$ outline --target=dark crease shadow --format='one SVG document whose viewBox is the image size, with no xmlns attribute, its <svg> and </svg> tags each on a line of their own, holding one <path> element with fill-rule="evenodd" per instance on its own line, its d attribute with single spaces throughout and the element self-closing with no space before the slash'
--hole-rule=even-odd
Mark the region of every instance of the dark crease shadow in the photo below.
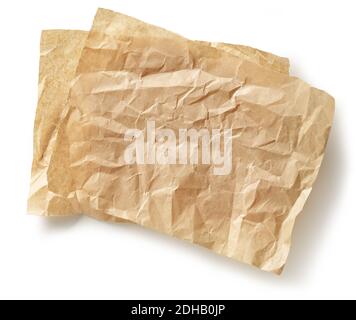
<svg viewBox="0 0 356 320">
<path fill-rule="evenodd" d="M 346 171 L 346 162 L 343 141 L 340 124 L 336 115 L 323 163 L 319 175 L 309 199 L 307 202 L 304 210 L 297 220 L 294 232 L 292 248 L 286 268 L 283 277 L 287 281 L 299 281 L 307 279 L 310 271 L 318 258 L 318 251 L 323 245 L 323 239 L 327 236 L 326 232 L 334 217 L 338 214 L 337 210 L 338 202 L 342 191 L 342 184 L 345 179 Z"/>
</svg>

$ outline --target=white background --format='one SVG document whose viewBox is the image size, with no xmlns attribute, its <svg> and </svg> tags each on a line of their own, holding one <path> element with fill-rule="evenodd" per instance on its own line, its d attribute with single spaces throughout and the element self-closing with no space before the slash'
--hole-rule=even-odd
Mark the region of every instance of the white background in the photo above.
<svg viewBox="0 0 356 320">
<path fill-rule="evenodd" d="M 355 1 L 268 0 L 200 1 L 169 0 L 57 1 L 12 1 L 2 1 L 0 12 L 0 140 L 0 298 L 42 298 L 157 299 L 261 299 L 356 298 L 356 192 L 356 150 L 356 80 Z M 304 213 L 297 222 L 290 259 L 283 275 L 278 277 L 215 255 L 203 249 L 134 226 L 109 224 L 85 218 L 78 219 L 52 220 L 26 215 L 26 206 L 32 157 L 32 132 L 36 106 L 40 33 L 42 29 L 89 29 L 98 6 L 118 11 L 166 28 L 193 39 L 220 41 L 251 45 L 290 58 L 293 74 L 331 93 L 337 101 L 335 122 L 322 171 Z"/>
</svg>

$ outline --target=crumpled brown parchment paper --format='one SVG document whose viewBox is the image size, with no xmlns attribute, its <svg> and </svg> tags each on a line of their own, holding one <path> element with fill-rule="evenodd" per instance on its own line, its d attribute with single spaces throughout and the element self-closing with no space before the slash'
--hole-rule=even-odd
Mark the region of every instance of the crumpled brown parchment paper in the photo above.
<svg viewBox="0 0 356 320">
<path fill-rule="evenodd" d="M 275 71 L 253 61 L 207 45 L 188 40 L 164 30 L 107 10 L 100 9 L 85 44 L 79 63 L 55 142 L 47 173 L 48 190 L 55 196 L 46 199 L 48 206 L 39 210 L 42 215 L 57 207 L 72 212 L 80 212 L 95 216 L 111 216 L 116 219 L 124 219 L 199 245 L 223 255 L 258 267 L 263 270 L 278 273 L 282 271 L 288 256 L 295 219 L 302 210 L 311 191 L 322 161 L 334 111 L 334 100 L 328 94 L 282 72 L 281 66 Z M 230 175 L 216 175 L 212 164 L 171 165 L 127 164 L 123 157 L 130 144 L 123 138 L 129 129 L 146 130 L 148 121 L 155 121 L 156 128 L 172 130 L 178 134 L 179 129 L 216 130 L 232 129 L 232 166 Z"/>
</svg>

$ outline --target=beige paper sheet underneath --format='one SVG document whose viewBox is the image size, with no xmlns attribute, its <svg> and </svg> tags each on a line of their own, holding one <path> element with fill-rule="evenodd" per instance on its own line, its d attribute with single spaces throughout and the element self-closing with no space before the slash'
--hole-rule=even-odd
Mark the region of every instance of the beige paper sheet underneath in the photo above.
<svg viewBox="0 0 356 320">
<path fill-rule="evenodd" d="M 28 204 L 28 212 L 33 213 L 42 214 L 45 210 L 49 212 L 56 211 L 56 215 L 69 215 L 73 214 L 70 208 L 62 202 L 59 197 L 52 192 L 48 182 L 48 168 L 57 136 L 58 125 L 65 113 L 65 108 L 71 80 L 73 79 L 84 44 L 88 33 L 83 31 L 73 31 L 51 30 L 42 32 L 41 43 L 40 73 L 39 76 L 39 97 L 36 115 L 34 131 L 34 149 L 30 193 Z"/>
</svg>

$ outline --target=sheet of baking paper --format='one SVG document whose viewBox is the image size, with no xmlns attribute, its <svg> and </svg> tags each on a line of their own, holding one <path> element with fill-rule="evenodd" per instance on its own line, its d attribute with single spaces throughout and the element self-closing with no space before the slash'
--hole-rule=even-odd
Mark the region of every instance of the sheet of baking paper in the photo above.
<svg viewBox="0 0 356 320">
<path fill-rule="evenodd" d="M 42 33 L 41 42 L 41 55 L 40 64 L 39 87 L 40 94 L 38 103 L 34 133 L 34 151 L 31 186 L 28 208 L 29 212 L 36 214 L 52 215 L 56 216 L 78 214 L 80 211 L 75 212 L 66 199 L 55 193 L 48 186 L 48 178 L 47 180 L 49 162 L 57 135 L 58 124 L 64 113 L 64 109 L 69 90 L 70 83 L 73 79 L 88 32 L 83 31 L 65 30 L 47 30 Z M 226 50 L 235 55 L 243 57 L 273 70 L 289 73 L 289 60 L 249 47 L 238 45 L 211 43 L 210 45 Z M 107 218 L 101 216 L 97 218 Z"/>
<path fill-rule="evenodd" d="M 131 18 L 105 10 L 99 10 L 81 57 L 76 78 L 69 97 L 69 111 L 61 126 L 49 171 L 49 178 L 57 182 L 62 173 L 62 162 L 55 160 L 61 158 L 63 147 L 69 148 L 68 169 L 72 180 L 67 197 L 74 207 L 88 214 L 106 213 L 200 245 L 221 254 L 266 270 L 280 273 L 285 265 L 290 247 L 293 226 L 309 195 L 321 164 L 334 112 L 334 100 L 322 91 L 312 88 L 301 80 L 268 70 L 258 65 L 216 49 L 189 41 Z M 125 138 L 128 133 L 141 132 L 147 144 L 148 127 L 153 121 L 156 129 L 166 129 L 178 136 L 179 130 L 190 129 L 226 130 L 232 129 L 231 140 L 227 134 L 224 144 L 225 156 L 229 159 L 229 141 L 232 149 L 231 171 L 220 176 L 217 164 L 164 165 L 151 158 L 152 152 L 136 149 L 136 163 L 128 165 L 125 156 L 131 145 Z M 160 150 L 162 142 L 151 141 L 151 150 Z M 199 155 L 204 150 L 199 143 Z"/>
<path fill-rule="evenodd" d="M 258 267 L 263 270 L 280 273 L 286 263 L 295 219 L 302 209 L 311 191 L 322 161 L 334 111 L 334 100 L 325 92 L 312 88 L 301 80 L 273 71 L 220 50 L 192 42 L 131 18 L 105 10 L 99 10 L 82 54 L 68 102 L 68 112 L 61 125 L 49 169 L 49 185 L 60 190 L 66 184 L 59 180 L 65 166 L 72 180 L 66 187 L 66 198 L 76 210 L 93 215 L 106 213 L 197 244 L 215 252 Z M 159 139 L 147 142 L 148 128 L 154 124 L 156 134 L 176 138 L 183 129 L 209 129 L 211 146 L 218 136 L 217 130 L 225 135 L 220 146 L 225 171 L 221 171 L 216 158 L 211 163 L 165 164 L 168 146 Z M 128 164 L 127 151 L 132 152 L 132 142 L 125 139 L 133 133 L 137 134 L 136 163 Z M 150 147 L 149 152 L 139 143 L 142 136 Z M 201 155 L 206 149 L 201 142 L 196 149 Z M 60 160 L 64 152 L 68 152 L 67 163 Z M 160 161 L 152 157 L 152 149 L 160 156 Z M 184 150 L 184 138 L 178 145 Z"/>
<path fill-rule="evenodd" d="M 83 31 L 57 30 L 42 31 L 41 39 L 39 85 L 39 97 L 35 120 L 34 133 L 34 150 L 28 211 L 31 213 L 42 214 L 55 211 L 57 215 L 66 215 L 74 213 L 68 205 L 66 199 L 63 199 L 57 195 L 49 188 L 48 179 L 48 168 L 57 136 L 58 125 L 65 112 L 66 101 L 68 96 L 70 81 L 74 78 L 80 55 L 87 37 L 88 33 Z"/>
</svg>

